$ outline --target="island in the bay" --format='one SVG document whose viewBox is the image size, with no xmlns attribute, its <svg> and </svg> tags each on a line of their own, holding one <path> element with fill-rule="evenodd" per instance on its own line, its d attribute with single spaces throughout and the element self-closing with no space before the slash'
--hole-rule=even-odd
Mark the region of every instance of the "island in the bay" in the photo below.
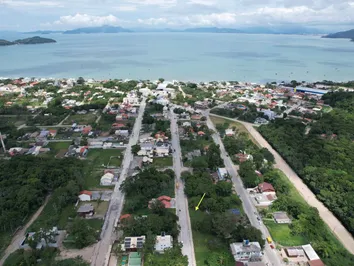
<svg viewBox="0 0 354 266">
<path fill-rule="evenodd" d="M 2 39 L 0 39 L 0 46 L 6 46 L 20 44 L 37 44 L 52 43 L 56 43 L 56 40 L 48 38 L 43 38 L 38 36 L 34 36 L 34 37 L 22 39 L 20 39 L 13 41 L 9 41 Z"/>
</svg>

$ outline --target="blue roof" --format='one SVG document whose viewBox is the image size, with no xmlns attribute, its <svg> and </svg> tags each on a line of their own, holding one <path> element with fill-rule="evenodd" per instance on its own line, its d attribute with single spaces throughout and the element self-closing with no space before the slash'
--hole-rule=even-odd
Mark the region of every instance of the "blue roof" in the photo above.
<svg viewBox="0 0 354 266">
<path fill-rule="evenodd" d="M 306 92 L 310 93 L 319 94 L 326 94 L 327 92 L 327 90 L 323 90 L 319 89 L 306 87 L 301 86 L 297 86 L 299 87 L 296 87 L 296 91 Z"/>
<path fill-rule="evenodd" d="M 229 212 L 233 213 L 231 214 L 240 215 L 241 214 L 240 211 L 241 210 L 235 209 L 230 209 Z"/>
</svg>

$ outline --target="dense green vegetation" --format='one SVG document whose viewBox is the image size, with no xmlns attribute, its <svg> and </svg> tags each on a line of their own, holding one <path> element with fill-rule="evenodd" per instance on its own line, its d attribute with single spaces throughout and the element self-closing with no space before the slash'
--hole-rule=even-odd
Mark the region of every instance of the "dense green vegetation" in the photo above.
<svg viewBox="0 0 354 266">
<path fill-rule="evenodd" d="M 187 257 L 183 256 L 181 252 L 181 248 L 177 243 L 179 229 L 177 225 L 178 217 L 175 213 L 175 209 L 167 209 L 160 201 L 152 202 L 148 210 L 149 201 L 154 198 L 164 195 L 174 197 L 174 173 L 171 169 L 163 172 L 158 172 L 155 168 L 151 167 L 142 171 L 136 175 L 125 180 L 120 188 L 126 193 L 126 199 L 123 212 L 132 214 L 134 216 L 120 221 L 124 232 L 124 236 L 135 236 L 146 235 L 146 241 L 143 250 L 146 265 L 171 265 L 188 266 L 188 261 Z M 156 235 L 160 235 L 162 231 L 174 238 L 174 247 L 163 254 L 154 254 L 154 247 Z"/>
<path fill-rule="evenodd" d="M 88 266 L 89 264 L 79 257 L 71 259 L 59 260 L 55 260 L 55 257 L 58 253 L 56 249 L 52 248 L 46 248 L 42 250 L 30 250 L 26 251 L 22 249 L 20 249 L 10 255 L 5 262 L 3 266 L 31 266 L 35 265 L 42 266 Z"/>
<path fill-rule="evenodd" d="M 157 198 L 160 196 L 164 195 L 172 197 L 174 196 L 174 172 L 171 170 L 167 170 L 163 172 L 158 171 L 155 167 L 150 167 L 142 171 L 138 174 L 127 179 L 123 182 L 120 189 L 125 192 L 126 196 L 126 200 L 124 210 L 130 213 L 136 212 L 141 209 L 147 209 L 149 201 L 153 198 Z"/>
<path fill-rule="evenodd" d="M 263 113 L 258 112 L 257 109 L 256 105 L 247 103 L 238 103 L 247 106 L 247 110 L 240 110 L 234 107 L 230 108 L 232 109 L 226 108 L 216 108 L 211 110 L 211 113 L 218 114 L 216 115 L 224 116 L 232 118 L 236 118 L 240 120 L 253 123 L 257 117 L 263 117 Z M 264 115 L 264 118 L 268 119 L 268 117 Z"/>
<path fill-rule="evenodd" d="M 304 134 L 305 126 L 297 121 L 287 120 L 288 121 L 279 120 L 267 126 L 260 127 L 259 130 L 297 172 L 320 200 L 324 202 L 339 218 L 351 233 L 354 234 L 354 217 L 351 215 L 354 210 L 354 182 L 353 167 L 354 155 L 353 151 L 354 147 L 354 112 L 353 108 L 354 102 L 354 93 L 337 92 L 325 95 L 323 99 L 334 106 L 334 110 L 329 113 L 323 114 L 322 118 L 311 126 L 311 129 L 308 135 Z"/>
<path fill-rule="evenodd" d="M 306 135 L 304 125 L 300 122 L 292 120 L 277 120 L 269 125 L 260 127 L 259 130 L 287 161 L 316 195 L 342 222 L 350 232 L 354 235 L 354 219 L 352 215 L 354 208 L 354 178 L 353 174 L 354 148 L 354 113 L 353 109 L 354 103 L 354 93 L 336 92 L 323 95 L 324 102 L 330 104 L 334 107 L 332 112 L 323 114 L 322 118 L 311 126 L 310 132 Z M 275 206 L 280 205 L 298 219 L 294 224 L 293 231 L 303 235 L 315 242 L 314 247 L 329 265 L 335 265 L 335 259 L 342 259 L 343 263 L 339 265 L 348 265 L 353 264 L 353 257 L 347 253 L 339 245 L 331 244 L 331 239 L 322 220 L 318 216 L 317 210 L 289 202 L 281 197 L 276 201 Z"/>
<path fill-rule="evenodd" d="M 55 222 L 60 219 L 60 211 L 67 207 L 68 203 L 76 202 L 75 201 L 83 183 L 82 163 L 79 160 L 69 159 L 58 160 L 24 156 L 15 157 L 10 160 L 0 160 L 0 185 L 1 189 L 0 204 L 1 211 L 0 216 L 0 234 L 13 233 L 18 227 L 23 225 L 29 218 L 33 212 L 37 210 L 40 205 L 42 205 L 45 198 L 49 193 L 53 193 L 49 202 L 51 208 L 51 215 L 47 217 L 46 222 L 41 223 L 41 227 L 45 229 L 52 228 L 49 226 L 56 226 Z M 0 249 L 5 248 L 7 242 L 1 242 Z"/>
</svg>

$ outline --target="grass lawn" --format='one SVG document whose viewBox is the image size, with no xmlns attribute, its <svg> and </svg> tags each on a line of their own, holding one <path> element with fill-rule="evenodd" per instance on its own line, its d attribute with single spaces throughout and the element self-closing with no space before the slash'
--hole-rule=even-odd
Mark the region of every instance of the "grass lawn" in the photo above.
<svg viewBox="0 0 354 266">
<path fill-rule="evenodd" d="M 55 203 L 53 199 L 51 198 L 45 207 L 40 215 L 29 228 L 28 231 L 37 231 L 41 229 L 39 228 L 45 228 L 54 226 L 58 226 L 59 229 L 65 229 L 70 219 L 68 218 L 72 218 L 76 217 L 76 213 L 74 205 L 69 205 L 64 208 L 59 214 L 56 212 L 55 207 Z M 58 215 L 59 219 L 59 221 L 53 220 L 53 217 L 55 217 Z"/>
<path fill-rule="evenodd" d="M 270 232 L 272 239 L 279 244 L 285 246 L 295 246 L 304 245 L 308 243 L 308 242 L 305 237 L 304 237 L 297 235 L 292 235 L 288 224 L 277 224 L 273 221 L 268 220 L 264 220 L 264 224 L 266 225 Z"/>
<path fill-rule="evenodd" d="M 214 252 L 222 252 L 227 255 L 226 259 L 226 263 L 223 265 L 230 266 L 234 266 L 235 262 L 230 250 L 229 246 L 227 242 L 218 240 L 214 235 L 208 234 L 194 230 L 192 225 L 193 242 L 194 244 L 194 249 L 196 261 L 197 266 L 202 266 L 206 265 L 205 262 L 206 258 Z M 194 209 L 190 209 L 189 212 L 191 220 L 193 226 L 193 220 L 199 220 L 203 219 L 203 215 L 208 215 L 199 211 L 196 212 Z M 208 246 L 209 241 L 216 241 L 218 248 L 214 248 L 210 249 Z"/>
<path fill-rule="evenodd" d="M 322 111 L 322 112 L 327 113 L 331 112 L 333 109 L 331 106 L 323 106 Z"/>
<path fill-rule="evenodd" d="M 172 157 L 156 157 L 158 158 L 153 158 L 153 162 L 152 165 L 158 168 L 161 167 L 168 167 L 173 165 L 173 162 Z"/>
<path fill-rule="evenodd" d="M 102 167 L 102 165 L 107 166 L 111 159 L 111 157 L 115 157 L 116 158 L 112 158 L 114 165 L 118 167 L 120 166 L 123 159 L 123 151 L 118 149 L 90 149 L 88 153 L 87 158 L 88 160 L 92 161 L 93 166 L 97 168 Z"/>
<path fill-rule="evenodd" d="M 51 153 L 53 153 L 57 154 L 60 150 L 64 149 L 68 149 L 71 143 L 72 142 L 49 142 L 47 146 L 45 146 L 51 149 Z"/>
<path fill-rule="evenodd" d="M 96 121 L 97 117 L 95 114 L 91 113 L 89 113 L 82 115 L 78 114 L 74 114 L 69 116 L 68 119 L 65 120 L 63 124 L 66 125 L 70 125 L 75 122 L 76 123 L 81 125 L 85 125 L 92 124 Z"/>
<path fill-rule="evenodd" d="M 236 130 L 240 133 L 247 133 L 249 138 L 253 141 L 252 142 L 259 146 L 259 144 L 252 136 L 248 131 L 245 126 L 240 123 L 233 121 L 227 118 L 221 118 L 213 116 L 213 114 L 210 114 L 210 118 L 214 125 L 219 124 L 229 123 L 230 127 L 236 127 Z"/>
</svg>

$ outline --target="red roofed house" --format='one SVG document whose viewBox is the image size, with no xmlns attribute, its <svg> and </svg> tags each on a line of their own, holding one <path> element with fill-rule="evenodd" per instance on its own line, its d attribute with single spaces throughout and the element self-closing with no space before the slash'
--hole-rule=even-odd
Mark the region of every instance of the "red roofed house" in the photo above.
<svg viewBox="0 0 354 266">
<path fill-rule="evenodd" d="M 204 136 L 206 134 L 202 131 L 198 131 L 197 135 L 198 133 L 198 136 Z"/>
<path fill-rule="evenodd" d="M 79 200 L 82 201 L 91 201 L 92 197 L 92 192 L 90 191 L 84 190 L 80 192 L 79 196 Z"/>
<path fill-rule="evenodd" d="M 121 223 L 122 220 L 131 218 L 131 214 L 123 214 L 125 215 L 121 215 L 119 220 Z"/>
<path fill-rule="evenodd" d="M 259 193 L 267 193 L 272 194 L 274 193 L 275 195 L 275 190 L 273 186 L 272 185 L 272 184 L 265 182 L 258 184 L 258 189 Z"/>
<path fill-rule="evenodd" d="M 89 133 L 92 129 L 93 128 L 89 125 L 87 126 L 85 126 L 82 131 L 82 134 L 86 134 L 85 135 L 89 134 Z"/>
<path fill-rule="evenodd" d="M 125 125 L 120 123 L 113 123 L 112 126 L 113 129 L 116 129 L 125 127 Z"/>
<path fill-rule="evenodd" d="M 56 136 L 57 132 L 57 130 L 51 129 L 49 131 L 49 135 L 54 138 Z"/>
<path fill-rule="evenodd" d="M 149 203 L 148 207 L 151 208 L 151 203 L 155 202 L 157 200 L 161 202 L 165 207 L 166 208 L 171 208 L 171 198 L 168 196 L 161 196 L 156 199 L 151 199 L 153 200 L 149 201 Z"/>
</svg>

